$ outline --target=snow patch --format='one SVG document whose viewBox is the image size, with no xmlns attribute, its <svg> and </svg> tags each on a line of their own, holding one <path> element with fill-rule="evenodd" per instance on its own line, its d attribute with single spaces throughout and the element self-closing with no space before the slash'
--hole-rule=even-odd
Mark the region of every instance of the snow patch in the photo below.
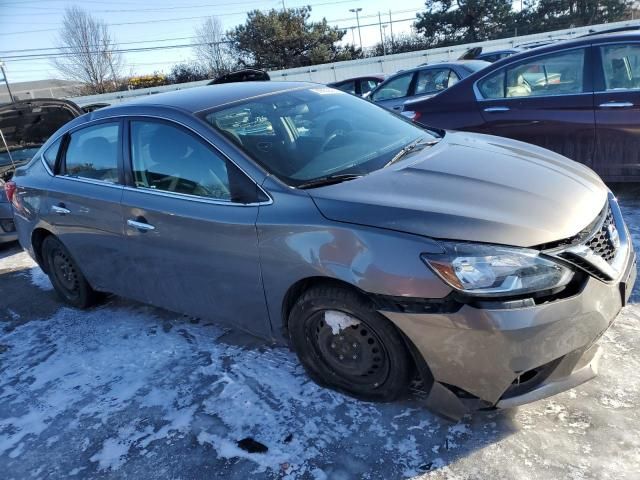
<svg viewBox="0 0 640 480">
<path fill-rule="evenodd" d="M 334 310 L 327 310 L 325 313 L 325 321 L 327 325 L 331 328 L 333 335 L 337 335 L 341 331 L 349 327 L 359 325 L 360 321 L 349 315 L 343 312 Z"/>
<path fill-rule="evenodd" d="M 35 267 L 30 270 L 30 277 L 31 283 L 37 287 L 42 290 L 49 291 L 53 289 L 51 282 L 47 274 L 39 267 Z"/>
</svg>

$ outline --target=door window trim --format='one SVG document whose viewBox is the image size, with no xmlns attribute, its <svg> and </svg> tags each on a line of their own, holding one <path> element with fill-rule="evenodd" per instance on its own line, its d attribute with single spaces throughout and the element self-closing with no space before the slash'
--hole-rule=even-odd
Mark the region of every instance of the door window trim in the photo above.
<svg viewBox="0 0 640 480">
<path fill-rule="evenodd" d="M 271 205 L 273 201 L 272 197 L 249 175 L 239 166 L 211 142 L 189 126 L 181 122 L 163 117 L 147 115 L 128 115 L 123 117 L 125 123 L 124 132 L 123 150 L 124 172 L 126 181 L 124 185 L 125 190 L 140 192 L 148 194 L 218 205 L 245 207 L 264 206 Z M 131 121 L 144 121 L 149 118 L 156 123 L 162 123 L 177 127 L 181 130 L 187 130 L 189 134 L 213 149 L 218 156 L 235 167 L 253 184 L 264 194 L 267 200 L 248 203 L 241 203 L 230 200 L 217 199 L 182 193 L 151 189 L 149 188 L 139 188 L 133 184 L 133 173 L 131 149 Z"/>
<path fill-rule="evenodd" d="M 591 52 L 593 45 L 590 44 L 552 51 L 543 52 L 520 59 L 494 69 L 477 79 L 473 84 L 473 91 L 477 102 L 515 101 L 530 99 L 550 98 L 571 96 L 584 95 L 592 95 L 595 93 L 592 78 L 593 67 L 592 67 L 594 58 Z M 504 70 L 506 75 L 507 69 L 512 68 L 536 58 L 558 54 L 566 53 L 580 49 L 585 49 L 583 70 L 583 92 L 570 93 L 553 95 L 541 95 L 526 97 L 483 98 L 478 86 L 481 81 L 495 73 Z M 590 89 L 590 91 L 584 91 L 586 89 Z"/>
<path fill-rule="evenodd" d="M 48 140 L 46 143 L 50 145 L 59 138 L 72 133 L 80 129 L 101 123 L 107 121 L 113 121 L 115 118 L 124 123 L 128 120 L 138 118 L 150 118 L 164 121 L 182 126 L 209 145 L 225 159 L 231 163 L 243 173 L 259 190 L 268 199 L 264 201 L 244 204 L 231 202 L 217 201 L 200 197 L 193 197 L 186 194 L 174 194 L 167 192 L 171 196 L 175 195 L 187 200 L 209 203 L 241 207 L 266 206 L 273 204 L 273 200 L 270 194 L 259 184 L 240 166 L 208 139 L 192 128 L 182 122 L 157 115 L 147 114 L 138 114 L 132 115 L 120 114 L 106 117 L 87 122 L 72 128 Z M 125 183 L 119 184 L 101 182 L 98 184 L 119 187 L 117 188 L 131 189 L 127 182 L 131 177 L 130 169 L 125 168 L 125 156 L 130 148 L 124 148 L 129 139 L 129 133 L 128 128 L 121 128 L 120 135 L 122 148 L 121 151 L 122 165 Z M 40 155 L 40 160 L 48 174 L 52 177 L 65 178 L 69 180 L 82 181 L 86 180 L 72 177 L 65 177 L 54 174 L 46 163 L 42 155 Z M 148 191 L 132 188 L 135 191 L 158 195 L 161 192 Z M 94 183 L 91 179 L 84 183 Z"/>
</svg>

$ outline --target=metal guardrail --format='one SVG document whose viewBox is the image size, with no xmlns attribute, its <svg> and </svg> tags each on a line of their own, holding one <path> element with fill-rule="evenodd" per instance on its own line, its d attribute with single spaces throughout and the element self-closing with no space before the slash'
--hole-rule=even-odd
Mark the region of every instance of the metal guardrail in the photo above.
<svg viewBox="0 0 640 480">
<path fill-rule="evenodd" d="M 456 59 L 469 49 L 480 46 L 485 51 L 505 49 L 528 43 L 552 40 L 570 39 L 593 32 L 628 26 L 640 26 L 640 19 L 627 21 L 587 26 L 510 38 L 411 52 L 339 62 L 282 70 L 268 71 L 272 80 L 307 81 L 322 83 L 327 83 L 358 76 L 376 73 L 391 74 L 403 69 L 412 68 L 421 64 L 451 60 Z M 69 98 L 80 106 L 96 103 L 120 103 L 136 97 L 196 87 L 206 85 L 210 80 L 200 81 L 134 90 Z"/>
</svg>

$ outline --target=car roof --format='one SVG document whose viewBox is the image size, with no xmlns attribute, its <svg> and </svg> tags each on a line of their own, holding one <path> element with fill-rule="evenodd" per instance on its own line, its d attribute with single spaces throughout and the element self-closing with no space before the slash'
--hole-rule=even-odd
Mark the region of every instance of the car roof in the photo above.
<svg viewBox="0 0 640 480">
<path fill-rule="evenodd" d="M 268 81 L 230 83 L 197 87 L 135 98 L 129 101 L 98 110 L 97 112 L 108 112 L 112 114 L 122 107 L 135 106 L 157 106 L 174 108 L 193 113 L 260 96 L 312 87 L 318 87 L 322 85 L 306 82 Z"/>
</svg>

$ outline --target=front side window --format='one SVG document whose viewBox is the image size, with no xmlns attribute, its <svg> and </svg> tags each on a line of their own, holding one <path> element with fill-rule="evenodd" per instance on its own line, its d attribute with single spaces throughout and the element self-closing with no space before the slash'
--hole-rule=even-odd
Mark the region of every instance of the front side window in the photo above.
<svg viewBox="0 0 640 480">
<path fill-rule="evenodd" d="M 418 72 L 415 89 L 415 95 L 437 93 L 448 88 L 450 86 L 457 82 L 458 78 L 456 74 L 451 70 L 447 68 L 442 68 L 440 69 L 427 69 Z"/>
<path fill-rule="evenodd" d="M 413 73 L 407 73 L 409 74 L 404 74 L 390 80 L 385 84 L 381 85 L 379 89 L 374 92 L 372 98 L 373 101 L 380 101 L 406 97 L 408 93 L 411 83 L 413 77 Z"/>
<path fill-rule="evenodd" d="M 383 167 L 406 145 L 418 139 L 426 138 L 434 140 L 437 136 L 365 100 L 333 89 L 320 87 L 279 93 L 237 103 L 231 106 L 203 113 L 203 118 L 216 129 L 231 139 L 258 163 L 290 185 L 296 186 L 327 176 L 347 174 L 362 175 Z M 256 115 L 265 115 L 273 126 L 273 135 L 256 136 L 246 132 L 245 125 Z"/>
<path fill-rule="evenodd" d="M 577 49 L 568 52 L 556 53 L 539 57 L 499 70 L 478 82 L 478 89 L 484 99 L 514 98 L 574 94 L 583 93 L 584 49 Z"/>
<path fill-rule="evenodd" d="M 136 187 L 160 191 L 192 195 L 208 198 L 228 201 L 232 200 L 227 162 L 202 141 L 183 129 L 169 124 L 151 121 L 133 120 L 130 127 L 131 137 L 131 156 L 133 175 Z"/>
<path fill-rule="evenodd" d="M 626 45 L 609 45 L 600 47 L 605 80 L 606 91 L 619 90 L 627 90 L 640 88 L 640 45 L 636 44 L 628 44 Z"/>
<path fill-rule="evenodd" d="M 84 178 L 114 183 L 118 183 L 118 156 L 119 134 L 119 123 L 102 123 L 97 125 L 84 128 L 71 134 L 65 155 L 65 175 L 73 177 Z"/>
</svg>

